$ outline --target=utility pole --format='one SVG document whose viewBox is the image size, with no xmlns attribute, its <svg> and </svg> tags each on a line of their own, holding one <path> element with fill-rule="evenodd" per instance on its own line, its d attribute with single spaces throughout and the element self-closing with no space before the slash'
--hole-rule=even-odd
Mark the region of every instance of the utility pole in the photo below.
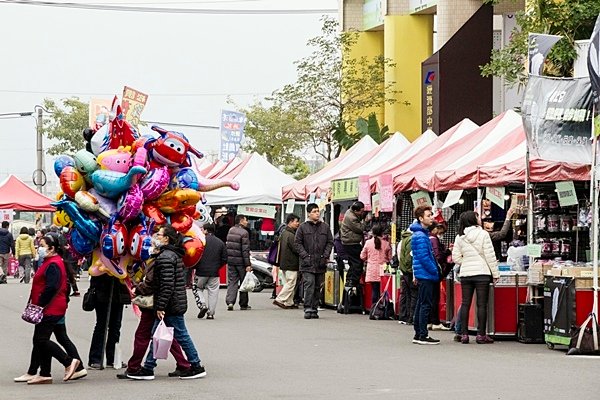
<svg viewBox="0 0 600 400">
<path fill-rule="evenodd" d="M 37 168 L 35 173 L 36 179 L 35 183 L 37 187 L 39 192 L 42 193 L 44 184 L 43 180 L 45 180 L 43 165 L 43 146 L 42 141 L 43 121 L 42 119 L 43 111 L 42 107 L 36 107 L 37 111 L 37 133 L 36 144 L 37 164 Z"/>
</svg>

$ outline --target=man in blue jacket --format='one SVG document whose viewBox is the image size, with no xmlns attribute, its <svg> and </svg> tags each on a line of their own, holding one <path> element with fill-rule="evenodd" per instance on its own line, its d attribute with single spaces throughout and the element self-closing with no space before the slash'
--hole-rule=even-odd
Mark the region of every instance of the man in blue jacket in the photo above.
<svg viewBox="0 0 600 400">
<path fill-rule="evenodd" d="M 425 345 L 437 345 L 441 341 L 429 337 L 427 327 L 430 312 L 432 307 L 433 291 L 433 285 L 440 281 L 440 276 L 430 240 L 428 227 L 432 224 L 432 207 L 424 204 L 415 208 L 414 213 L 416 220 L 409 228 L 412 233 L 412 259 L 414 282 L 418 288 L 418 295 L 413 324 L 414 322 L 415 335 L 412 342 L 416 344 Z"/>
</svg>

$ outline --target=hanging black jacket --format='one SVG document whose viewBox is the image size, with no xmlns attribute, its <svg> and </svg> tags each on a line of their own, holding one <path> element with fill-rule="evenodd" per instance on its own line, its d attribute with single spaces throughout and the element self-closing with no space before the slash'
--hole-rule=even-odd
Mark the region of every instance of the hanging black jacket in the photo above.
<svg viewBox="0 0 600 400">
<path fill-rule="evenodd" d="M 159 252 L 152 257 L 154 276 L 153 280 L 154 288 L 154 308 L 158 311 L 165 311 L 166 316 L 179 315 L 183 315 L 187 310 L 187 301 L 185 272 L 182 258 L 184 254 L 184 249 L 171 245 L 163 245 L 158 250 Z"/>
</svg>

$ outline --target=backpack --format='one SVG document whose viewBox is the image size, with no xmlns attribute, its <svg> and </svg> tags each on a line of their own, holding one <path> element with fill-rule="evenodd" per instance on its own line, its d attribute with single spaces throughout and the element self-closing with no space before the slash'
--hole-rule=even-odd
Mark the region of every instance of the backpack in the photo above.
<svg viewBox="0 0 600 400">
<path fill-rule="evenodd" d="M 282 233 L 286 226 L 285 224 L 282 224 L 275 233 L 273 241 L 269 248 L 268 252 L 267 261 L 270 264 L 274 266 L 279 266 L 279 256 L 280 242 L 279 240 Z"/>
<path fill-rule="evenodd" d="M 398 246 L 398 251 L 397 251 L 399 263 L 399 267 L 401 271 L 405 274 L 412 274 L 412 249 L 411 245 L 412 241 L 412 235 L 403 238 L 400 242 Z"/>
</svg>

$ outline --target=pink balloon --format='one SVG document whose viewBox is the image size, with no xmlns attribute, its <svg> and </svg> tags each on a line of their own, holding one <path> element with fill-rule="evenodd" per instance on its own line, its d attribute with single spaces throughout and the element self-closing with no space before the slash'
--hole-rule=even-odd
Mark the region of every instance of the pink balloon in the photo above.
<svg viewBox="0 0 600 400">
<path fill-rule="evenodd" d="M 133 185 L 127 192 L 121 196 L 117 206 L 119 215 L 124 222 L 132 219 L 138 216 L 142 209 L 144 201 L 144 197 L 141 190 L 138 185 Z"/>
<path fill-rule="evenodd" d="M 149 201 L 153 200 L 157 198 L 162 194 L 169 184 L 170 178 L 168 167 L 164 166 L 163 167 L 151 169 L 140 182 L 139 186 L 144 197 L 145 201 Z"/>
</svg>

